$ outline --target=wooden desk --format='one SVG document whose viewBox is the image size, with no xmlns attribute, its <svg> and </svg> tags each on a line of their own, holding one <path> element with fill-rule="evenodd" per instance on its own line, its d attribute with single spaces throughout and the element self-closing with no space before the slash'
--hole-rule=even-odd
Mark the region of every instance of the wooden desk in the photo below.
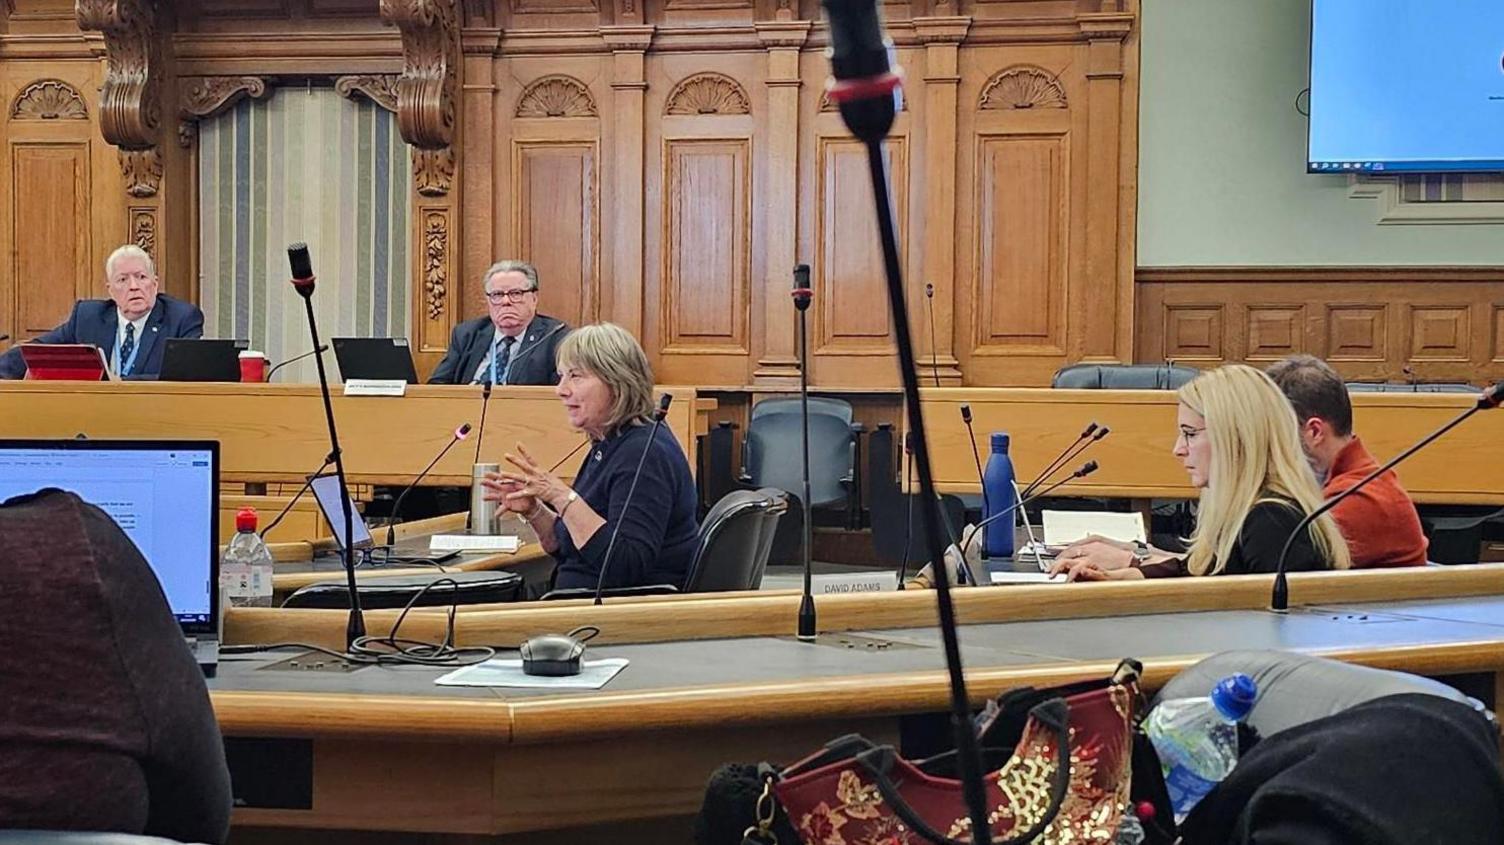
<svg viewBox="0 0 1504 845">
<path fill-rule="evenodd" d="M 319 466 L 329 450 L 320 390 L 312 385 L 139 382 L 124 383 L 0 381 L 0 436 L 24 438 L 70 438 L 81 433 L 93 438 L 159 438 L 220 440 L 222 479 L 234 482 L 300 481 Z M 480 388 L 473 386 L 410 385 L 405 397 L 342 397 L 337 390 L 333 400 L 348 477 L 352 483 L 406 485 L 438 454 L 460 423 L 480 423 Z M 584 436 L 571 430 L 552 387 L 505 387 L 494 390 L 486 418 L 483 460 L 500 461 L 502 452 L 523 441 L 539 459 L 551 464 L 578 446 Z M 692 388 L 664 387 L 677 397 L 665 422 L 695 467 L 696 435 L 705 431 L 714 400 L 697 400 Z M 475 433 L 470 441 L 451 450 L 424 480 L 427 485 L 470 485 Z M 571 474 L 579 461 L 571 459 L 560 469 Z"/>
<path fill-rule="evenodd" d="M 1007 431 L 1011 437 L 1010 451 L 1020 479 L 1031 479 L 1093 420 L 1113 431 L 1066 468 L 1072 471 L 1087 459 L 1097 460 L 1101 469 L 1081 481 L 1060 488 L 1063 495 L 1139 498 L 1195 498 L 1195 493 L 1178 461 L 1172 455 L 1177 401 L 1172 391 L 934 388 L 921 391 L 935 481 L 942 491 L 979 493 L 973 456 L 959 406 L 969 403 L 982 461 L 988 459 L 990 431 Z M 1416 502 L 1456 504 L 1504 504 L 1504 477 L 1470 469 L 1504 438 L 1504 414 L 1483 412 L 1417 454 L 1396 471 Z M 1356 432 L 1379 461 L 1387 460 L 1471 405 L 1475 399 L 1461 394 L 1372 394 L 1353 394 Z"/>
<path fill-rule="evenodd" d="M 721 761 L 790 760 L 834 736 L 856 730 L 883 741 L 896 737 L 899 716 L 945 711 L 947 688 L 931 593 L 832 597 L 822 605 L 822 619 L 869 620 L 858 632 L 913 646 L 866 650 L 797 643 L 786 636 L 631 644 L 593 642 L 593 655 L 627 657 L 632 663 L 606 690 L 586 692 L 438 688 L 430 683 L 440 670 L 367 670 L 346 677 L 256 672 L 254 662 L 231 661 L 213 684 L 212 699 L 227 736 L 285 738 L 312 750 L 313 808 L 306 810 L 238 809 L 236 826 L 495 834 L 681 816 L 697 809 L 709 771 Z M 1141 583 L 975 590 L 958 592 L 968 684 L 975 703 L 1012 686 L 1057 684 L 1106 674 L 1121 655 L 1142 658 L 1150 690 L 1206 654 L 1233 648 L 1284 648 L 1424 674 L 1504 673 L 1504 568 L 1483 566 L 1436 571 L 1437 579 L 1384 577 L 1392 573 L 1296 574 L 1291 594 L 1314 604 L 1283 615 L 1264 611 L 1269 578 L 1255 576 L 1206 579 L 1174 606 L 1182 612 L 1163 612 L 1173 596 L 1158 585 Z M 792 630 L 797 597 L 777 597 L 783 635 Z M 1353 624 L 1353 611 L 1384 619 L 1384 624 Z M 872 615 L 877 602 L 892 604 L 887 617 Z M 393 772 L 401 772 L 402 789 L 388 790 Z M 694 603 L 681 601 L 671 615 L 675 620 Z"/>
</svg>

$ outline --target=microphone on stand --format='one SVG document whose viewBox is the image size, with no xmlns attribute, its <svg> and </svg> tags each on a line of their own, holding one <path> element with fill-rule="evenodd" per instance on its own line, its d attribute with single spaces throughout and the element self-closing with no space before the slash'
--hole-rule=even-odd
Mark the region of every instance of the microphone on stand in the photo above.
<svg viewBox="0 0 1504 845">
<path fill-rule="evenodd" d="M 960 407 L 961 416 L 968 432 L 968 436 L 982 493 L 984 514 L 991 510 L 985 481 L 985 474 L 981 462 L 972 422 L 973 422 L 972 412 L 969 404 L 963 403 Z M 988 559 L 987 550 L 984 544 L 982 551 L 983 561 Z"/>
<path fill-rule="evenodd" d="M 326 456 L 320 468 L 313 474 L 309 476 L 301 488 L 272 521 L 259 531 L 259 536 L 263 538 L 278 524 L 286 517 L 293 507 L 310 488 L 315 478 L 322 474 L 325 469 L 333 462 L 334 458 L 332 454 Z"/>
<path fill-rule="evenodd" d="M 1109 428 L 1092 422 L 1084 429 L 1082 434 L 1053 461 L 1033 480 L 1022 491 L 1023 495 L 1029 495 L 1058 471 L 1067 463 L 1086 451 L 1091 445 L 1107 436 L 1110 432 Z"/>
<path fill-rule="evenodd" d="M 613 529 L 603 558 L 594 596 L 593 605 L 602 604 L 602 595 L 606 574 L 621 527 L 638 483 L 648 455 L 651 450 L 656 434 L 665 418 L 673 399 L 672 394 L 664 393 L 660 398 L 659 404 L 653 415 L 652 426 L 623 503 L 622 511 L 623 517 Z"/>
<path fill-rule="evenodd" d="M 975 845 L 991 845 L 991 831 L 978 740 L 973 730 L 953 602 L 941 538 L 941 516 L 933 477 L 918 386 L 918 376 L 887 170 L 881 145 L 895 121 L 901 77 L 890 65 L 891 42 L 884 37 L 878 0 L 822 0 L 829 25 L 829 56 L 833 79 L 827 86 L 828 99 L 837 104 L 846 126 L 866 147 L 876 221 L 883 257 L 885 280 L 907 416 L 915 436 L 915 459 L 921 506 L 932 561 L 940 561 L 935 580 L 937 612 L 946 666 L 952 726 L 955 738 L 962 791 Z M 1021 841 L 1043 833 L 1043 823 L 1017 833 Z"/>
<path fill-rule="evenodd" d="M 979 523 L 961 548 L 961 557 L 963 561 L 972 541 L 981 533 L 981 529 L 987 525 L 1052 492 L 1058 488 L 1070 482 L 1091 474 L 1097 470 L 1099 466 L 1095 459 L 1087 462 L 1068 476 L 1049 485 L 1035 494 L 1024 497 L 997 514 L 990 516 Z"/>
<path fill-rule="evenodd" d="M 1271 609 L 1277 612 L 1286 612 L 1288 608 L 1288 589 L 1286 569 L 1286 560 L 1296 537 L 1300 536 L 1314 520 L 1333 509 L 1339 503 L 1470 417 L 1479 411 L 1497 408 L 1504 399 L 1504 382 L 1499 382 L 1482 393 L 1474 405 L 1370 473 L 1352 486 L 1324 502 L 1300 521 L 1284 543 L 1278 560 L 1271 600 Z"/>
<path fill-rule="evenodd" d="M 365 637 L 366 631 L 354 570 L 353 518 L 350 495 L 338 439 L 327 376 L 322 356 L 316 354 L 315 358 L 331 447 L 330 455 L 333 459 L 338 480 L 343 522 L 344 541 L 341 551 L 346 574 L 350 605 L 346 636 L 347 651 L 359 638 Z M 305 310 L 313 347 L 317 349 L 322 346 L 319 339 L 315 314 L 311 300 L 316 284 L 306 243 L 296 242 L 288 246 L 291 282 L 305 303 Z"/>
<path fill-rule="evenodd" d="M 272 377 L 282 368 L 288 365 L 307 358 L 313 355 L 320 354 L 328 350 L 328 345 L 324 344 L 310 351 L 298 355 L 278 363 L 269 370 L 264 381 L 270 382 Z"/>
<path fill-rule="evenodd" d="M 938 371 L 938 349 L 936 343 L 935 319 L 933 302 L 934 292 L 934 287 L 933 283 L 927 283 L 925 289 L 926 303 L 929 320 L 929 338 L 931 349 L 931 371 L 936 387 L 942 387 Z"/>
<path fill-rule="evenodd" d="M 797 619 L 797 640 L 809 642 L 816 638 L 817 628 L 816 612 L 812 592 L 812 507 L 811 503 L 808 386 L 807 313 L 812 297 L 809 281 L 810 268 L 806 263 L 794 266 L 792 298 L 798 315 L 798 349 L 800 365 L 801 433 L 803 489 L 803 593 Z"/>
<path fill-rule="evenodd" d="M 397 521 L 400 508 L 405 498 L 433 468 L 455 444 L 467 438 L 472 428 L 469 423 L 464 423 L 454 431 L 451 439 L 431 462 L 404 488 L 395 501 L 390 515 L 388 519 L 386 544 L 389 548 L 395 545 L 395 536 L 394 529 Z"/>
<path fill-rule="evenodd" d="M 480 416 L 480 425 L 477 434 L 477 439 L 474 459 L 473 463 L 480 464 L 481 454 L 481 448 L 483 440 L 485 427 L 486 414 L 493 387 L 491 381 L 484 381 L 482 388 L 482 410 Z"/>
</svg>

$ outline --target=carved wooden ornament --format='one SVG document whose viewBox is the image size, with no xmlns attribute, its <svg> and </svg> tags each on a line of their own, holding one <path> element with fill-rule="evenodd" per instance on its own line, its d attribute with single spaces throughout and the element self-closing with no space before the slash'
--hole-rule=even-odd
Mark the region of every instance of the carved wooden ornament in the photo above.
<svg viewBox="0 0 1504 845">
<path fill-rule="evenodd" d="M 740 85 L 730 77 L 719 73 L 705 72 L 687 78 L 676 85 L 666 101 L 665 115 L 744 115 L 750 113 L 749 98 Z"/>
<path fill-rule="evenodd" d="M 449 230 L 447 213 L 439 209 L 430 209 L 424 215 L 423 280 L 428 318 L 434 321 L 442 317 L 446 295 L 447 255 L 449 247 Z"/>
<path fill-rule="evenodd" d="M 401 31 L 405 68 L 397 83 L 397 117 L 402 136 L 410 144 L 425 149 L 436 149 L 447 146 L 453 141 L 458 86 L 457 67 L 459 56 L 458 30 L 454 0 L 381 0 L 380 8 L 383 21 L 394 25 Z"/>
<path fill-rule="evenodd" d="M 124 150 L 143 150 L 156 145 L 160 123 L 160 97 L 158 93 L 156 31 L 153 6 L 146 0 L 75 0 L 75 14 L 80 30 L 100 31 L 105 38 L 107 67 L 100 98 L 100 128 L 105 141 Z"/>
<path fill-rule="evenodd" d="M 14 101 L 10 114 L 13 120 L 87 120 L 87 106 L 78 91 L 66 82 L 55 79 L 41 79 L 24 87 Z"/>
<path fill-rule="evenodd" d="M 986 110 L 1050 108 L 1061 109 L 1068 108 L 1066 93 L 1056 76 L 1036 66 L 1019 65 L 1007 68 L 993 76 L 980 95 L 979 108 Z"/>
<path fill-rule="evenodd" d="M 587 87 L 577 79 L 564 75 L 551 75 L 540 78 L 528 85 L 520 97 L 515 116 L 520 118 L 543 117 L 590 117 L 598 114 L 594 101 Z"/>
<path fill-rule="evenodd" d="M 358 96 L 363 96 L 390 112 L 397 112 L 398 108 L 397 81 L 399 76 L 395 74 L 365 74 L 338 77 L 335 82 L 335 91 L 342 96 L 352 99 Z"/>
<path fill-rule="evenodd" d="M 184 148 L 191 147 L 197 135 L 197 124 L 200 120 L 223 113 L 247 97 L 258 100 L 267 97 L 270 91 L 267 79 L 254 76 L 217 76 L 213 77 L 187 77 L 181 80 L 180 113 L 181 118 L 178 129 L 179 142 Z"/>
</svg>

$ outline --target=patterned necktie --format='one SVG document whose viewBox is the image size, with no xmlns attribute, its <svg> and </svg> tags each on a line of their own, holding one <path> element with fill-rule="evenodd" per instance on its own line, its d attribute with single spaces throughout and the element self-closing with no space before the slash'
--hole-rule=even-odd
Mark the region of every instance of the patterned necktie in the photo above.
<svg viewBox="0 0 1504 845">
<path fill-rule="evenodd" d="M 500 372 L 495 383 L 499 385 L 506 384 L 511 361 L 512 346 L 517 342 L 516 338 L 509 336 L 503 336 L 497 343 L 493 352 L 493 370 Z"/>
<path fill-rule="evenodd" d="M 131 362 L 130 360 L 136 345 L 134 323 L 127 323 L 125 337 L 120 347 L 118 367 L 120 376 L 129 375 Z"/>
</svg>

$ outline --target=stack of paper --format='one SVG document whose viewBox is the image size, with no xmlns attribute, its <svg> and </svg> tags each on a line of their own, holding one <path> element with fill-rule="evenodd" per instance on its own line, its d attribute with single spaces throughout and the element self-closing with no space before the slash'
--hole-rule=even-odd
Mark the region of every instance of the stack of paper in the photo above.
<svg viewBox="0 0 1504 845">
<path fill-rule="evenodd" d="M 1092 535 L 1128 542 L 1147 542 L 1147 537 L 1143 516 L 1135 512 L 1062 511 L 1043 510 L 1044 541 L 1047 546 L 1059 547 L 1071 544 Z"/>
</svg>

